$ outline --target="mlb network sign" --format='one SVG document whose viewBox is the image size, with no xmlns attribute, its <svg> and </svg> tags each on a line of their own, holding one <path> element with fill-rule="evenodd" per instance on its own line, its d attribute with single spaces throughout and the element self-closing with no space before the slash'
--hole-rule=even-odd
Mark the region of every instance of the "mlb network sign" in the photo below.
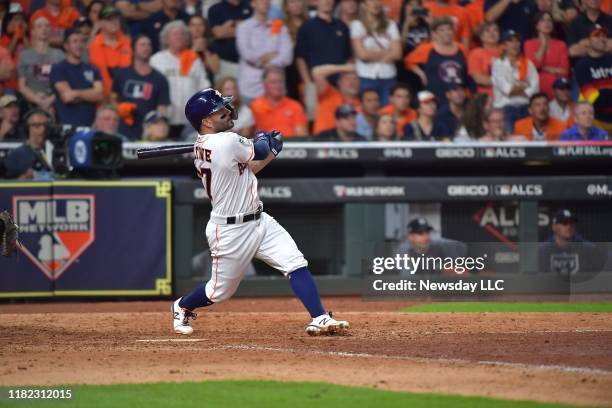
<svg viewBox="0 0 612 408">
<path fill-rule="evenodd" d="M 21 250 L 50 280 L 55 281 L 62 275 L 95 240 L 95 196 L 78 194 L 54 194 L 53 196 L 47 195 L 29 195 L 13 196 L 13 214 L 16 222 L 20 227 Z"/>
</svg>

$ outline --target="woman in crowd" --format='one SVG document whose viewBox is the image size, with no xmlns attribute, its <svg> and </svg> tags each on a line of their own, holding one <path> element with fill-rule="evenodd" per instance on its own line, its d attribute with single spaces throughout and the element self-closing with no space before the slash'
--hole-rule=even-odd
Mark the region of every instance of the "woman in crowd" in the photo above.
<svg viewBox="0 0 612 408">
<path fill-rule="evenodd" d="M 468 142 L 478 140 L 485 132 L 485 131 L 482 125 L 485 119 L 485 114 L 490 110 L 492 98 L 487 93 L 479 93 L 469 100 L 466 106 L 462 120 L 462 125 L 453 141 L 456 142 Z"/>
<path fill-rule="evenodd" d="M 499 57 L 502 50 L 499 44 L 500 35 L 498 25 L 492 22 L 485 22 L 478 28 L 477 32 L 480 42 L 480 46 L 471 50 L 468 56 L 468 72 L 472 77 L 477 85 L 477 89 L 479 93 L 493 94 L 491 74 L 491 67 L 494 59 Z"/>
<path fill-rule="evenodd" d="M 396 128 L 396 123 L 395 119 L 393 115 L 389 113 L 385 113 L 378 116 L 376 121 L 374 135 L 374 141 L 393 141 L 398 139 Z"/>
<path fill-rule="evenodd" d="M 567 46 L 563 41 L 552 38 L 554 23 L 552 14 L 548 12 L 541 12 L 536 17 L 535 29 L 537 33 L 537 37 L 527 40 L 524 45 L 525 55 L 535 66 L 539 74 L 539 82 L 540 90 L 546 94 L 551 101 L 554 98 L 552 86 L 556 79 L 568 77 L 569 71 L 569 58 Z"/>
<path fill-rule="evenodd" d="M 188 26 L 191 37 L 191 50 L 197 53 L 204 65 L 208 75 L 212 82 L 214 80 L 214 76 L 219 72 L 220 66 L 219 56 L 211 50 L 209 46 L 208 29 L 205 19 L 200 15 L 191 15 L 188 21 Z"/>
<path fill-rule="evenodd" d="M 232 77 L 226 77 L 220 79 L 216 84 L 215 88 L 219 90 L 224 95 L 233 96 L 233 100 L 232 103 L 238 113 L 238 119 L 234 123 L 234 127 L 232 131 L 236 132 L 245 137 L 249 137 L 253 130 L 255 123 L 252 112 L 248 105 L 242 103 L 240 97 L 238 85 L 236 79 Z"/>
<path fill-rule="evenodd" d="M 502 37 L 503 47 L 503 53 L 499 59 L 494 60 L 492 68 L 493 96 L 494 94 L 493 107 L 503 109 L 505 118 L 505 124 L 507 132 L 512 132 L 514 123 L 518 120 L 528 116 L 528 105 L 530 96 L 539 91 L 539 79 L 537 70 L 532 62 L 521 53 L 521 35 L 512 30 L 507 30 Z"/>
<path fill-rule="evenodd" d="M 283 0 L 282 6 L 283 12 L 283 23 L 287 28 L 292 41 L 293 48 L 295 47 L 298 32 L 300 27 L 308 18 L 308 5 L 306 0 Z M 302 100 L 303 89 L 301 91 L 301 78 L 297 69 L 294 51 L 294 57 L 292 63 L 286 69 L 286 80 L 287 96 L 296 100 Z"/>
<path fill-rule="evenodd" d="M 353 47 L 356 57 L 356 68 L 360 81 L 360 91 L 366 89 L 377 89 L 382 107 L 388 103 L 390 92 L 396 81 L 396 72 L 395 61 L 401 59 L 402 50 L 398 26 L 386 16 L 380 0 L 364 0 L 361 10 L 360 19 L 351 23 L 351 36 Z"/>
</svg>

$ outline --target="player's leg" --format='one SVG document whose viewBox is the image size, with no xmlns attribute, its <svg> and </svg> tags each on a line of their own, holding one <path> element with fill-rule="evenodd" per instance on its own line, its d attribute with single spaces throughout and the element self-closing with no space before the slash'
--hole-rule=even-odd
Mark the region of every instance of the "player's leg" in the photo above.
<svg viewBox="0 0 612 408">
<path fill-rule="evenodd" d="M 264 234 L 255 257 L 265 262 L 280 271 L 289 278 L 290 285 L 295 294 L 301 301 L 313 320 L 306 328 L 308 334 L 314 335 L 338 332 L 348 328 L 348 322 L 333 319 L 331 313 L 326 313 L 321 301 L 317 286 L 308 267 L 308 263 L 289 234 L 274 218 L 263 212 L 261 221 Z"/>
<path fill-rule="evenodd" d="M 206 232 L 212 259 L 211 277 L 208 282 L 197 287 L 192 293 L 176 300 L 172 307 L 175 332 L 179 334 L 191 334 L 193 330 L 189 322 L 190 319 L 195 319 L 196 315 L 193 311 L 197 308 L 204 307 L 227 300 L 235 293 L 254 254 L 259 244 L 260 238 L 256 232 L 254 223 L 247 223 L 235 225 L 219 225 L 208 222 Z"/>
</svg>

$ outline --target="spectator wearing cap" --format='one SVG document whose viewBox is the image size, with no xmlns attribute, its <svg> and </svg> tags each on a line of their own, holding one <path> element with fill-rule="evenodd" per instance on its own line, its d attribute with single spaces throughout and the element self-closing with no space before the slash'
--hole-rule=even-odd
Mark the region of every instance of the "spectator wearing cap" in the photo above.
<svg viewBox="0 0 612 408">
<path fill-rule="evenodd" d="M 515 121 L 528 115 L 528 105 L 530 96 L 539 91 L 539 76 L 533 63 L 521 53 L 521 35 L 517 32 L 511 30 L 504 33 L 502 37 L 504 51 L 499 59 L 494 60 L 492 68 L 492 77 L 494 96 L 493 107 L 503 109 L 505 114 L 506 128 L 508 132 L 512 131 Z"/>
<path fill-rule="evenodd" d="M 0 126 L 0 141 L 12 141 L 21 139 L 22 137 L 19 127 L 20 111 L 18 100 L 14 95 L 8 94 L 0 97 L 0 117 L 1 121 Z"/>
<path fill-rule="evenodd" d="M 608 134 L 604 129 L 599 128 L 594 125 L 594 110 L 592 105 L 588 101 L 577 102 L 574 108 L 574 125 L 562 133 L 561 134 L 559 140 L 564 141 L 586 142 L 591 141 L 604 141 L 609 139 Z"/>
<path fill-rule="evenodd" d="M 602 0 L 583 0 L 581 4 L 583 12 L 571 21 L 568 31 L 567 40 L 569 47 L 569 53 L 570 57 L 574 58 L 587 56 L 591 47 L 591 43 L 590 38 L 595 29 L 599 27 L 607 29 L 607 49 L 609 53 L 612 48 L 609 34 L 612 30 L 612 16 L 601 10 Z"/>
<path fill-rule="evenodd" d="M 316 16 L 306 21 L 299 29 L 295 51 L 297 67 L 303 82 L 308 85 L 313 83 L 313 68 L 323 65 L 345 65 L 352 56 L 352 49 L 349 28 L 340 20 L 333 18 L 334 0 L 317 0 Z M 335 112 L 335 108 L 330 111 Z"/>
<path fill-rule="evenodd" d="M 141 33 L 146 35 L 151 39 L 154 53 L 162 49 L 163 51 L 163 41 L 162 36 L 163 28 L 169 23 L 173 21 L 181 21 L 186 24 L 188 20 L 189 16 L 183 9 L 183 0 L 161 0 L 161 10 L 155 12 L 143 21 Z"/>
<path fill-rule="evenodd" d="M 606 253 L 595 244 L 586 240 L 576 232 L 577 217 L 568 209 L 561 209 L 553 214 L 551 225 L 552 235 L 550 239 L 539 246 L 539 269 L 541 273 L 555 273 L 564 277 L 571 277 L 577 274 L 600 272 L 606 262 Z"/>
<path fill-rule="evenodd" d="M 514 127 L 514 134 L 523 135 L 527 140 L 534 141 L 557 141 L 560 135 L 566 128 L 565 122 L 552 118 L 549 114 L 549 100 L 546 94 L 540 92 L 533 94 L 530 98 L 528 111 L 530 116 L 516 121 Z"/>
<path fill-rule="evenodd" d="M 485 93 L 492 96 L 493 92 L 491 74 L 492 64 L 493 60 L 501 55 L 502 50 L 499 43 L 500 36 L 498 27 L 496 23 L 485 22 L 478 28 L 477 33 L 480 40 L 481 46 L 471 50 L 468 56 L 468 72 L 473 78 L 477 85 L 477 93 Z"/>
<path fill-rule="evenodd" d="M 357 124 L 357 133 L 364 138 L 368 140 L 372 140 L 380 106 L 380 99 L 377 91 L 373 89 L 364 89 L 360 94 L 361 112 L 358 113 L 356 118 Z"/>
<path fill-rule="evenodd" d="M 467 49 L 469 49 L 471 40 L 472 32 L 469 19 L 468 14 L 465 8 L 457 4 L 456 1 L 442 0 L 434 0 L 423 3 L 423 7 L 429 10 L 430 17 L 434 18 L 447 16 L 451 18 L 454 24 L 454 41 L 463 45 Z"/>
<path fill-rule="evenodd" d="M 323 132 L 317 135 L 316 140 L 317 141 L 351 142 L 356 141 L 365 141 L 367 140 L 357 134 L 357 122 L 356 120 L 357 112 L 352 104 L 343 104 L 337 108 L 335 112 L 336 124 L 335 128 Z"/>
<path fill-rule="evenodd" d="M 265 70 L 263 78 L 264 82 L 264 95 L 256 99 L 251 103 L 251 107 L 255 120 L 255 129 L 262 131 L 271 131 L 276 129 L 282 133 L 285 138 L 299 137 L 304 138 L 308 135 L 307 120 L 304 110 L 298 102 L 286 96 L 285 76 L 282 70 L 273 67 Z"/>
<path fill-rule="evenodd" d="M 238 114 L 238 119 L 234 121 L 234 127 L 230 130 L 241 135 L 247 138 L 251 136 L 255 125 L 255 120 L 251 109 L 248 104 L 246 104 L 241 100 L 237 79 L 230 77 L 220 78 L 215 85 L 215 89 L 219 90 L 224 96 L 233 96 L 232 105 Z"/>
<path fill-rule="evenodd" d="M 268 18 L 270 7 L 270 0 L 252 0 L 251 4 L 253 11 L 253 16 L 239 24 L 236 31 L 236 43 L 239 55 L 239 72 L 238 81 L 242 99 L 247 102 L 263 95 L 263 84 L 262 80 L 263 70 L 268 67 L 277 67 L 283 69 L 292 63 L 293 55 L 293 49 L 291 39 L 287 28 L 283 25 L 281 20 L 272 20 Z"/>
<path fill-rule="evenodd" d="M 109 98 L 112 87 L 112 74 L 115 69 L 129 67 L 132 62 L 132 48 L 130 39 L 121 31 L 121 15 L 118 9 L 110 5 L 104 7 L 100 13 L 100 33 L 95 36 L 88 48 L 90 62 L 100 70 L 103 81 L 103 86 L 105 98 Z"/>
<path fill-rule="evenodd" d="M 210 87 L 210 82 L 206 74 L 203 64 L 197 54 L 189 48 L 189 33 L 187 27 L 183 21 L 177 20 L 166 24 L 160 33 L 162 50 L 151 56 L 150 65 L 165 76 L 168 82 L 170 98 L 172 108 L 169 112 L 169 119 L 171 127 L 170 139 L 179 139 L 185 137 L 187 132 L 191 133 L 191 126 L 185 126 L 188 122 L 183 111 L 186 102 L 195 92 Z"/>
<path fill-rule="evenodd" d="M 142 0 L 117 0 L 112 3 L 121 13 L 125 18 L 130 29 L 130 37 L 136 37 L 144 27 L 144 21 L 148 19 L 151 15 L 160 11 L 162 7 L 162 2 L 159 0 L 152 1 Z"/>
<path fill-rule="evenodd" d="M 379 114 L 391 114 L 393 117 L 397 127 L 397 133 L 400 137 L 403 136 L 404 126 L 417 118 L 417 113 L 411 106 L 411 92 L 408 84 L 398 83 L 391 89 L 390 103 L 380 109 Z"/>
<path fill-rule="evenodd" d="M 133 64 L 126 68 L 117 69 L 114 74 L 111 98 L 114 103 L 118 104 L 121 121 L 118 130 L 130 140 L 138 140 L 142 134 L 142 126 L 145 115 L 150 112 L 156 110 L 163 113 L 167 113 L 170 104 L 169 87 L 166 77 L 150 65 L 150 61 L 152 53 L 152 41 L 147 37 L 141 34 L 134 41 Z"/>
<path fill-rule="evenodd" d="M 415 50 L 406 56 L 404 60 L 405 66 L 419 76 L 424 87 L 435 95 L 436 99 L 442 103 L 446 103 L 446 84 L 460 81 L 467 84 L 467 48 L 453 40 L 453 21 L 448 17 L 439 17 L 434 19 L 431 25 L 432 42 L 419 45 Z"/>
<path fill-rule="evenodd" d="M 537 8 L 535 0 L 485 0 L 484 4 L 485 16 L 486 21 L 491 22 L 496 22 L 502 32 L 512 30 L 520 34 L 521 38 L 531 38 L 533 31 L 532 23 L 533 17 L 537 12 Z"/>
<path fill-rule="evenodd" d="M 477 140 L 481 142 L 495 142 L 518 141 L 525 141 L 527 137 L 520 135 L 514 135 L 507 131 L 504 110 L 494 108 L 486 112 L 482 125 L 485 133 Z"/>
<path fill-rule="evenodd" d="M 17 64 L 18 86 L 19 91 L 25 98 L 29 102 L 34 105 L 46 110 L 52 108 L 55 100 L 49 79 L 52 65 L 61 61 L 65 56 L 63 52 L 57 49 L 50 47 L 49 41 L 50 29 L 50 25 L 48 21 L 45 17 L 39 17 L 31 22 L 31 47 L 25 50 L 21 53 Z"/>
<path fill-rule="evenodd" d="M 399 139 L 397 132 L 397 128 L 394 116 L 388 113 L 383 113 L 377 117 L 376 123 L 374 129 L 374 136 L 373 140 L 378 141 L 394 141 Z"/>
<path fill-rule="evenodd" d="M 466 106 L 467 102 L 467 96 L 464 84 L 460 82 L 448 84 L 447 87 L 446 96 L 447 102 L 438 110 L 434 119 L 434 123 L 438 124 L 444 137 L 452 140 L 456 135 L 460 127 Z"/>
<path fill-rule="evenodd" d="M 360 107 L 359 94 L 359 79 L 355 71 L 355 67 L 349 63 L 344 65 L 321 65 L 317 66 L 312 70 L 312 74 L 317 94 L 317 104 L 315 117 L 312 134 L 317 135 L 323 131 L 335 128 L 335 120 L 334 113 L 337 107 L 348 102 L 358 108 Z M 330 78 L 337 76 L 336 86 L 333 86 Z"/>
<path fill-rule="evenodd" d="M 232 77 L 237 78 L 239 74 L 239 56 L 236 43 L 236 32 L 238 24 L 252 15 L 252 9 L 248 0 L 223 0 L 209 8 L 208 15 L 209 23 L 214 40 L 213 49 L 220 57 L 220 70 L 219 75 L 222 77 Z"/>
<path fill-rule="evenodd" d="M 571 99 L 571 83 L 565 78 L 558 78 L 553 84 L 553 100 L 550 101 L 549 106 L 550 116 L 559 120 L 565 123 L 567 128 L 568 127 L 572 126 L 574 121 L 573 114 L 574 103 Z"/>
<path fill-rule="evenodd" d="M 395 22 L 387 18 L 380 0 L 365 0 L 362 5 L 362 12 L 360 18 L 351 23 L 350 30 L 352 44 L 356 59 L 355 64 L 360 83 L 360 91 L 367 89 L 375 89 L 380 96 L 381 104 L 386 105 L 389 99 L 390 91 L 396 80 L 397 73 L 395 62 L 402 58 L 402 49 L 399 31 Z"/>
<path fill-rule="evenodd" d="M 71 28 L 80 17 L 80 13 L 72 6 L 63 4 L 61 0 L 45 0 L 45 6 L 30 16 L 30 23 L 34 22 L 41 16 L 46 18 L 50 24 L 50 33 L 49 40 L 52 47 L 62 48 L 64 41 L 64 31 Z"/>
<path fill-rule="evenodd" d="M 595 112 L 595 124 L 612 134 L 612 54 L 608 37 L 609 33 L 606 27 L 595 26 L 590 37 L 590 45 L 587 56 L 578 60 L 574 68 L 574 76 L 579 87 L 580 91 L 580 98 L 589 102 L 592 104 Z"/>
<path fill-rule="evenodd" d="M 52 170 L 44 150 L 45 144 L 45 138 L 48 126 L 52 123 L 52 119 L 49 113 L 39 108 L 35 108 L 26 114 L 26 124 L 27 139 L 23 144 L 9 152 L 5 160 L 6 174 L 8 178 L 31 179 L 35 177 L 35 172 L 42 171 L 48 172 Z"/>
<path fill-rule="evenodd" d="M 169 134 L 169 124 L 167 118 L 162 114 L 158 111 L 152 111 L 145 115 L 144 121 L 143 132 L 141 140 L 144 141 L 154 142 L 167 141 Z"/>
<path fill-rule="evenodd" d="M 407 226 L 407 234 L 402 242 L 395 249 L 395 254 L 406 254 L 414 258 L 418 257 L 445 258 L 450 257 L 454 258 L 459 257 L 465 257 L 467 254 L 467 245 L 462 242 L 442 237 L 434 238 L 432 235 L 433 228 L 426 218 L 421 217 L 411 220 Z M 439 274 L 445 272 L 453 272 L 452 270 L 446 271 L 442 269 L 426 270 L 405 270 L 401 272 L 402 275 L 411 274 L 421 274 L 426 273 Z"/>
<path fill-rule="evenodd" d="M 84 46 L 84 37 L 77 31 L 70 29 L 64 32 L 65 39 L 64 48 L 66 55 L 64 60 L 52 65 L 49 80 L 54 92 L 55 98 L 54 105 L 57 119 L 59 123 L 80 126 L 90 126 L 95 117 L 96 105 L 104 100 L 102 80 L 99 70 L 94 66 L 82 61 Z"/>
<path fill-rule="evenodd" d="M 405 125 L 403 132 L 403 140 L 414 141 L 441 141 L 445 136 L 439 123 L 434 122 L 437 108 L 437 103 L 435 95 L 428 91 L 422 91 L 417 94 L 418 106 L 418 115 L 417 119 Z"/>
<path fill-rule="evenodd" d="M 538 71 L 539 75 L 539 84 L 540 90 L 546 94 L 549 98 L 553 97 L 552 86 L 555 80 L 569 75 L 569 58 L 566 44 L 562 41 L 551 37 L 553 30 L 554 21 L 551 13 L 547 12 L 540 12 L 536 17 L 535 29 L 537 34 L 537 37 L 525 41 L 524 47 L 525 55 L 534 65 Z"/>
</svg>

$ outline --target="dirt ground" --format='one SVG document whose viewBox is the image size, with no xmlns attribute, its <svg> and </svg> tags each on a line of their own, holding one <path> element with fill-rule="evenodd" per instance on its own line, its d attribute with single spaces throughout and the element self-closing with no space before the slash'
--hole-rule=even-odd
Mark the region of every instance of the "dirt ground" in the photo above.
<svg viewBox="0 0 612 408">
<path fill-rule="evenodd" d="M 324 299 L 326 304 L 340 318 L 350 321 L 352 327 L 348 335 L 331 337 L 308 337 L 303 328 L 310 320 L 296 299 L 237 299 L 200 311 L 192 336 L 173 335 L 170 302 L 126 302 L 27 304 L 0 304 L 0 385 L 89 383 L 96 384 L 219 379 L 258 379 L 318 381 L 404 391 L 436 392 L 567 403 L 612 406 L 612 313 L 475 313 L 418 314 L 397 312 L 406 303 L 392 302 L 367 302 L 357 298 Z"/>
</svg>

